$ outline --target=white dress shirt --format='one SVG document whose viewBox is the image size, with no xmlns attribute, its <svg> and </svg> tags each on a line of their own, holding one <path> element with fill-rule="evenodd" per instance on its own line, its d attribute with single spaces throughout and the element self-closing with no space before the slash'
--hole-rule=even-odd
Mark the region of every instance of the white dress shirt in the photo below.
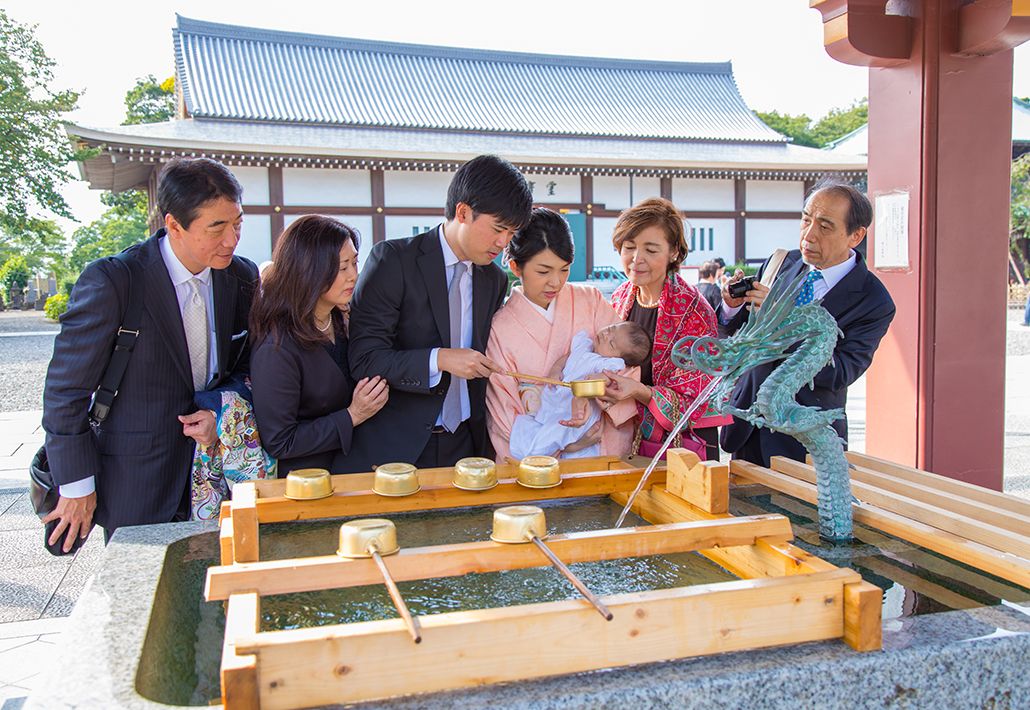
<svg viewBox="0 0 1030 710">
<path fill-rule="evenodd" d="M 472 343 L 472 308 L 473 304 L 472 279 L 472 262 L 467 260 L 463 262 L 466 267 L 459 285 L 462 299 L 462 321 L 460 325 L 460 342 L 462 348 L 470 348 Z M 438 235 L 443 256 L 443 265 L 449 288 L 455 265 L 459 260 L 445 238 L 443 225 L 438 226 Z M 429 387 L 435 387 L 440 381 L 443 375 L 438 366 L 438 355 L 440 348 L 433 348 L 430 353 L 429 368 Z M 470 416 L 470 402 L 468 391 L 467 380 L 458 377 L 460 389 L 461 419 L 465 422 Z M 442 411 L 435 424 L 442 425 Z M 449 324 L 452 329 L 455 324 Z"/>
<path fill-rule="evenodd" d="M 217 370 L 217 350 L 214 326 L 213 291 L 211 283 L 211 269 L 207 267 L 195 276 L 184 266 L 172 249 L 167 235 L 159 241 L 161 255 L 175 291 L 181 317 L 186 302 L 190 294 L 188 282 L 191 278 L 197 278 L 200 282 L 199 289 L 207 304 L 209 339 L 208 368 L 208 382 Z M 80 498 L 95 493 L 95 476 L 90 476 L 73 482 L 59 486 L 59 495 L 68 498 Z"/>
</svg>

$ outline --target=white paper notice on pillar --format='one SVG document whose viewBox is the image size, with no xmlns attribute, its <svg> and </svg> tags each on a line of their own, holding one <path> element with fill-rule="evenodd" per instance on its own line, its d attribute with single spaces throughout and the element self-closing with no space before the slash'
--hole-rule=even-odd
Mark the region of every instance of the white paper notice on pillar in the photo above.
<svg viewBox="0 0 1030 710">
<path fill-rule="evenodd" d="M 874 252 L 876 269 L 906 269 L 910 268 L 909 253 L 909 209 L 910 197 L 909 193 L 900 191 L 876 196 L 875 204 Z"/>
</svg>

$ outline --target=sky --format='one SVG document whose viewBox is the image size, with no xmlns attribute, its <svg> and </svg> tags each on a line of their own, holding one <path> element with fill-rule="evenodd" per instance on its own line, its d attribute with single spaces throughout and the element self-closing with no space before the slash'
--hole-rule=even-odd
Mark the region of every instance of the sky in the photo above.
<svg viewBox="0 0 1030 710">
<path fill-rule="evenodd" d="M 341 1 L 191 0 L 94 1 L 77 7 L 40 0 L 4 0 L 3 8 L 13 20 L 37 26 L 37 36 L 56 63 L 55 86 L 83 91 L 77 110 L 67 118 L 77 124 L 98 127 L 118 126 L 124 118 L 124 95 L 138 77 L 153 74 L 161 81 L 175 72 L 171 32 L 176 13 L 194 19 L 282 30 L 389 41 L 539 53 L 673 61 L 731 61 L 740 92 L 751 109 L 821 117 L 834 108 L 847 106 L 867 95 L 867 69 L 839 64 L 823 51 L 821 14 L 808 8 L 808 0 L 546 0 L 499 3 L 410 0 Z M 97 193 L 78 181 L 64 191 L 75 215 L 85 223 L 103 212 Z M 1016 49 L 1014 95 L 1030 96 L 1030 44 Z"/>
</svg>

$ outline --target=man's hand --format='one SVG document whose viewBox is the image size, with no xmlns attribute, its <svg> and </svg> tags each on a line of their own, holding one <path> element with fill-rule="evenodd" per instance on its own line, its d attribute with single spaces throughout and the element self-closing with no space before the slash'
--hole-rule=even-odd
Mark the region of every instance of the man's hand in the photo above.
<svg viewBox="0 0 1030 710">
<path fill-rule="evenodd" d="M 210 446 L 217 441 L 216 422 L 215 413 L 209 410 L 201 410 L 191 414 L 178 416 L 178 420 L 183 424 L 183 435 L 196 441 L 201 446 Z"/>
<path fill-rule="evenodd" d="M 93 517 L 96 507 L 96 492 L 77 498 L 59 497 L 58 503 L 53 511 L 43 518 L 44 525 L 55 520 L 59 520 L 47 543 L 53 545 L 64 536 L 63 552 L 70 552 L 77 536 L 86 539 L 93 526 Z"/>
<path fill-rule="evenodd" d="M 473 349 L 463 349 L 443 348 L 438 351 L 437 358 L 437 369 L 465 379 L 472 379 L 484 377 L 488 377 L 493 373 L 504 372 L 502 368 L 483 354 Z"/>
<path fill-rule="evenodd" d="M 722 297 L 725 304 L 730 308 L 738 308 L 742 306 L 746 303 L 750 303 L 753 308 L 760 308 L 764 301 L 768 295 L 770 288 L 756 280 L 753 284 L 752 288 L 742 298 L 734 298 L 729 295 L 729 285 L 738 282 L 744 278 L 744 272 L 738 269 L 732 278 L 722 287 Z"/>
</svg>

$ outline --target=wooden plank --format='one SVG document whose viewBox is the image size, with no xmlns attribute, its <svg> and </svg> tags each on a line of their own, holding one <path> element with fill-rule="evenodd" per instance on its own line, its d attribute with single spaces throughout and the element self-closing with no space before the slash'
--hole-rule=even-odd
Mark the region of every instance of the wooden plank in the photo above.
<svg viewBox="0 0 1030 710">
<path fill-rule="evenodd" d="M 233 538 L 233 554 L 235 562 L 253 562 L 259 560 L 259 523 L 256 505 L 257 490 L 253 482 L 241 482 L 234 485 L 233 498 L 231 503 Z"/>
<path fill-rule="evenodd" d="M 367 489 L 338 492 L 324 499 L 308 501 L 295 501 L 280 497 L 260 498 L 256 501 L 260 522 L 266 523 L 351 516 L 379 516 L 401 512 L 474 506 L 486 506 L 575 497 L 606 495 L 620 491 L 630 491 L 636 487 L 644 469 L 610 471 L 606 470 L 565 474 L 561 485 L 551 489 L 530 489 L 519 485 L 512 479 L 501 480 L 495 488 L 485 491 L 465 491 L 452 486 L 449 472 L 444 483 L 422 483 L 422 490 L 410 496 L 402 497 L 388 497 L 380 496 Z M 665 483 L 665 470 L 655 470 L 649 480 L 647 486 Z M 354 474 L 355 478 L 367 474 Z"/>
<path fill-rule="evenodd" d="M 219 522 L 231 517 L 231 501 L 223 501 L 220 506 L 219 511 Z"/>
<path fill-rule="evenodd" d="M 640 464 L 632 465 L 617 456 L 600 456 L 574 459 L 563 459 L 559 461 L 561 472 L 567 474 L 638 468 Z M 371 471 L 366 473 L 340 474 L 331 476 L 335 493 L 340 493 L 371 490 L 374 475 Z M 450 485 L 453 475 L 453 468 L 449 467 L 418 469 L 418 476 L 422 487 Z M 260 498 L 278 498 L 284 496 L 286 485 L 286 478 L 255 480 Z M 497 464 L 496 470 L 498 479 L 514 479 L 517 475 L 517 464 Z"/>
<path fill-rule="evenodd" d="M 882 649 L 882 614 L 883 592 L 880 588 L 868 582 L 863 581 L 844 585 L 844 640 L 854 650 L 864 652 Z"/>
<path fill-rule="evenodd" d="M 884 491 L 868 484 L 851 481 L 852 494 L 863 502 L 892 512 L 999 550 L 1009 552 L 1030 561 L 1030 538 L 992 524 L 980 521 L 930 503 L 910 499 L 888 491 Z M 772 457 L 771 464 L 773 470 L 793 476 L 815 485 L 815 468 L 783 457 Z"/>
<path fill-rule="evenodd" d="M 257 661 L 256 655 L 248 653 L 237 654 L 237 641 L 242 638 L 251 638 L 260 631 L 260 601 L 257 593 L 237 593 L 230 598 L 227 605 L 225 630 L 220 673 L 223 705 L 228 710 L 248 710 L 259 707 L 259 695 Z"/>
<path fill-rule="evenodd" d="M 233 522 L 231 517 L 227 517 L 220 523 L 219 534 L 220 560 L 220 565 L 230 565 L 234 562 L 233 551 Z"/>
<path fill-rule="evenodd" d="M 1030 537 L 1030 517 L 999 508 L 992 504 L 969 499 L 962 495 L 939 490 L 931 485 L 915 483 L 884 474 L 865 467 L 852 464 L 850 474 L 853 485 L 862 484 L 873 487 L 886 493 L 904 497 L 950 511 L 962 516 L 1004 529 L 1022 537 Z M 771 468 L 814 484 L 816 473 L 811 465 L 780 457 L 773 457 Z"/>
<path fill-rule="evenodd" d="M 855 524 L 855 537 L 862 542 L 876 547 L 899 559 L 920 567 L 937 575 L 953 579 L 983 591 L 998 598 L 1013 601 L 1021 601 L 1027 598 L 1026 590 L 998 579 L 981 571 L 960 563 L 955 560 L 930 553 L 904 540 L 888 536 L 867 526 Z M 786 495 L 774 492 L 770 500 L 772 504 L 796 514 L 816 520 L 817 511 L 814 507 Z M 754 505 L 742 504 L 738 500 L 737 505 L 748 514 L 765 514 L 769 511 Z M 801 533 L 795 530 L 796 535 L 800 537 Z"/>
<path fill-rule="evenodd" d="M 400 619 L 260 634 L 237 647 L 258 656 L 262 708 L 272 710 L 383 698 L 701 655 L 836 638 L 843 636 L 843 585 L 856 582 L 858 575 L 849 570 L 778 579 L 746 580 L 604 597 L 615 618 L 607 623 L 583 599 L 420 617 L 424 642 L 413 645 Z M 512 648 L 533 649 L 533 653 L 512 653 Z"/>
<path fill-rule="evenodd" d="M 729 494 L 729 470 L 727 465 L 714 461 L 701 461 L 697 455 L 687 449 L 670 449 L 667 453 L 668 467 L 666 488 L 671 493 L 710 513 L 724 513 L 728 512 Z"/>
<path fill-rule="evenodd" d="M 851 463 L 903 480 L 928 486 L 937 490 L 991 505 L 1025 517 L 1030 517 L 1030 502 L 1019 498 L 965 482 L 891 462 L 886 460 L 854 452 L 846 452 L 846 456 Z"/>
<path fill-rule="evenodd" d="M 1003 552 L 959 536 L 868 504 L 853 506 L 854 521 L 929 549 L 1021 586 L 1030 588 L 1030 562 L 1010 553 Z M 816 486 L 798 480 L 784 474 L 740 461 L 732 461 L 731 470 L 739 475 L 813 504 L 817 503 Z"/>
<path fill-rule="evenodd" d="M 789 521 L 781 515 L 763 515 L 754 517 L 677 523 L 665 525 L 591 531 L 552 536 L 545 540 L 550 549 L 567 564 L 632 557 L 695 551 L 716 547 L 750 546 L 761 540 L 784 541 L 792 538 Z M 209 568 L 205 593 L 209 601 L 225 599 L 239 591 L 253 589 L 264 595 L 358 586 L 381 582 L 381 576 L 374 562 L 368 559 L 346 559 L 331 555 Z M 546 566 L 549 562 L 534 546 L 505 544 L 486 541 L 405 549 L 384 559 L 394 579 L 401 581 Z"/>
<path fill-rule="evenodd" d="M 947 607 L 954 609 L 970 609 L 982 607 L 983 604 L 928 580 L 924 579 L 913 573 L 887 561 L 872 557 L 858 559 L 853 562 L 857 565 L 866 568 L 875 573 L 893 580 L 907 589 L 935 600 Z"/>
</svg>

